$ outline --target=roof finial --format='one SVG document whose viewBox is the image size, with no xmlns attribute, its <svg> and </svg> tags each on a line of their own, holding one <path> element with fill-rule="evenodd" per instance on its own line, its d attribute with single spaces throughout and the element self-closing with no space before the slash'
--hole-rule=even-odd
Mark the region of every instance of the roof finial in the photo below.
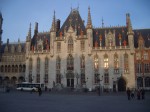
<svg viewBox="0 0 150 112">
<path fill-rule="evenodd" d="M 55 31 L 56 27 L 55 26 L 55 9 L 54 11 L 53 21 L 52 24 L 51 31 Z"/>
<path fill-rule="evenodd" d="M 90 11 L 90 5 L 88 8 L 88 17 L 87 24 L 86 28 L 92 28 L 92 24 Z"/>
<path fill-rule="evenodd" d="M 129 33 L 133 33 L 132 28 L 132 26 L 130 18 L 130 14 L 128 12 L 126 15 L 126 23 L 128 30 Z"/>
<path fill-rule="evenodd" d="M 102 29 L 104 26 L 104 21 L 102 16 Z"/>
</svg>

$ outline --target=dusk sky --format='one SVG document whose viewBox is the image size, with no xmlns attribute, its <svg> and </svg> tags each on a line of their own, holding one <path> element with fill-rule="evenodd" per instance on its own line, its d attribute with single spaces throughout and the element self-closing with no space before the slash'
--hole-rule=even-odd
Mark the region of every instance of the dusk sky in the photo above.
<svg viewBox="0 0 150 112">
<path fill-rule="evenodd" d="M 10 41 L 11 42 L 17 42 L 19 37 L 21 41 L 25 41 L 26 37 L 28 33 L 30 22 L 32 25 L 32 37 L 33 35 L 35 22 L 39 22 L 39 32 L 48 31 L 50 30 L 52 22 L 54 10 L 55 10 L 56 14 L 56 18 L 61 20 L 61 26 L 68 16 L 70 12 L 72 6 L 72 9 L 79 7 L 79 12 L 82 19 L 85 20 L 85 26 L 87 22 L 88 8 L 90 5 L 92 21 L 94 27 L 101 27 L 102 25 L 102 17 L 104 20 L 104 26 L 125 26 L 126 24 L 126 13 L 130 13 L 133 29 L 146 29 L 150 28 L 150 0 L 0 0 L 0 10 L 2 14 L 3 18 L 3 23 L 2 30 L 3 28 L 2 41 L 5 43 L 8 37 Z"/>
</svg>

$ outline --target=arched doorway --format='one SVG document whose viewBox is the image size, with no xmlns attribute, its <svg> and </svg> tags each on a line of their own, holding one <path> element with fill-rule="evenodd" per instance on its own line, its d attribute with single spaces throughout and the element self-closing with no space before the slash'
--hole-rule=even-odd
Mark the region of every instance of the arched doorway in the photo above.
<svg viewBox="0 0 150 112">
<path fill-rule="evenodd" d="M 24 81 L 25 81 L 24 77 L 20 76 L 18 80 L 19 83 L 23 82 Z"/>
<path fill-rule="evenodd" d="M 124 78 L 122 76 L 118 81 L 118 91 L 126 91 L 126 82 Z"/>
<path fill-rule="evenodd" d="M 11 85 L 14 86 L 15 86 L 17 79 L 14 75 L 11 79 Z"/>
</svg>

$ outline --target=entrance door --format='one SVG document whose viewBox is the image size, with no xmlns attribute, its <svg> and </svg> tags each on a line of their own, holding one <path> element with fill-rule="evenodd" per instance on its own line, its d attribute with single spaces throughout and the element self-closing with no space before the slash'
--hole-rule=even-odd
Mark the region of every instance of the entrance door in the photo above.
<svg viewBox="0 0 150 112">
<path fill-rule="evenodd" d="M 74 87 L 74 79 L 67 79 L 67 87 Z"/>
<path fill-rule="evenodd" d="M 122 76 L 118 81 L 118 91 L 126 91 L 126 82 Z"/>
</svg>

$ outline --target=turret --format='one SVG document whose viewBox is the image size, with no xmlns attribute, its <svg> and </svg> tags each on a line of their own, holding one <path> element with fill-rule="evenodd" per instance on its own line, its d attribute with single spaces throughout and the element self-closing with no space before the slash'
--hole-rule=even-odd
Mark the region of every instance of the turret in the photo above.
<svg viewBox="0 0 150 112">
<path fill-rule="evenodd" d="M 127 32 L 129 44 L 130 50 L 132 55 L 134 52 L 134 33 L 132 29 L 132 26 L 130 18 L 130 14 L 128 12 L 126 15 L 126 23 L 128 32 L 127 30 Z"/>
<path fill-rule="evenodd" d="M 56 25 L 55 14 L 55 10 L 54 13 L 52 24 L 50 31 L 50 51 L 52 57 L 54 54 L 54 41 L 56 37 Z"/>
<path fill-rule="evenodd" d="M 86 27 L 87 31 L 88 45 L 88 54 L 91 55 L 91 53 L 93 45 L 93 36 L 92 23 L 90 11 L 90 6 L 88 9 L 88 18 Z"/>
<path fill-rule="evenodd" d="M 26 38 L 26 41 L 31 41 L 31 22 L 30 24 L 28 34 Z"/>
<path fill-rule="evenodd" d="M 3 33 L 2 26 L 3 20 L 1 11 L 0 13 L 0 47 L 1 49 L 2 39 L 2 31 Z"/>
<path fill-rule="evenodd" d="M 26 38 L 26 57 L 28 57 L 30 49 L 31 43 L 31 22 L 30 24 L 28 34 Z M 36 22 L 34 33 L 36 34 L 38 32 L 38 28 L 36 27 L 38 27 Z"/>
</svg>

